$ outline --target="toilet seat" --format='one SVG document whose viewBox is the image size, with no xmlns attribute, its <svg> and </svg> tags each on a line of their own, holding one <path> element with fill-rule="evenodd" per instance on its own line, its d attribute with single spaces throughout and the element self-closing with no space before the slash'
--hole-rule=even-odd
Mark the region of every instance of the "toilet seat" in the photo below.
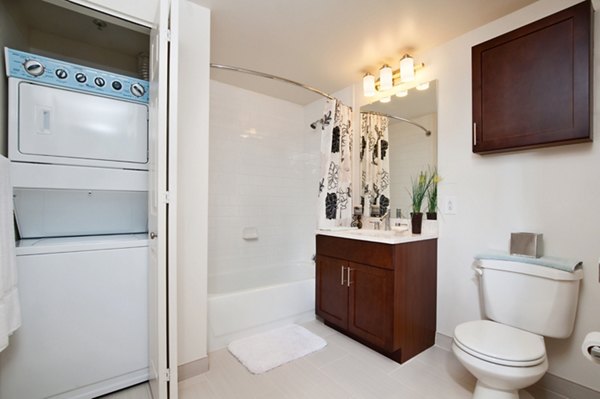
<svg viewBox="0 0 600 399">
<path fill-rule="evenodd" d="M 465 352 L 484 361 L 506 366 L 517 367 L 531 367 L 541 364 L 546 359 L 544 340 L 542 336 L 531 333 L 512 327 L 487 320 L 478 320 L 461 324 L 455 328 L 454 339 L 457 346 Z"/>
</svg>

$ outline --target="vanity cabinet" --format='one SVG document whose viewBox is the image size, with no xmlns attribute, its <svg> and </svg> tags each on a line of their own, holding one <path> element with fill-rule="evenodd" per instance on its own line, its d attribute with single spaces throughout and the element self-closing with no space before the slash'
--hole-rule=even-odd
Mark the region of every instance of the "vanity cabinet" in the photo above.
<svg viewBox="0 0 600 399">
<path fill-rule="evenodd" d="M 591 3 L 586 1 L 473 47 L 472 52 L 472 98 L 473 114 L 472 149 L 474 153 L 486 153 L 591 141 L 592 14 Z"/>
<path fill-rule="evenodd" d="M 437 240 L 433 239 L 396 244 L 389 244 L 318 235 L 317 240 L 316 279 L 316 313 L 330 326 L 399 362 L 404 362 L 434 344 L 436 327 L 436 294 Z"/>
</svg>

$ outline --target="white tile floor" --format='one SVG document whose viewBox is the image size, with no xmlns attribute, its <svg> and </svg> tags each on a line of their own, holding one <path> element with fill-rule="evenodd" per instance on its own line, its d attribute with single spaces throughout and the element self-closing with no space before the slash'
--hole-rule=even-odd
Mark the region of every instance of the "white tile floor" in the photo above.
<svg viewBox="0 0 600 399">
<path fill-rule="evenodd" d="M 179 383 L 179 398 L 184 399 L 240 399 L 244 398 L 273 399 L 300 398 L 305 399 L 331 399 L 338 398 L 375 399 L 394 398 L 417 399 L 469 399 L 476 381 L 462 366 L 451 353 L 438 347 L 432 347 L 409 361 L 401 365 L 381 355 L 315 320 L 302 325 L 327 340 L 328 344 L 324 349 L 260 375 L 251 374 L 225 349 L 210 353 L 210 370 L 206 373 Z M 147 386 L 144 384 L 107 396 L 102 399 L 150 399 Z"/>
<path fill-rule="evenodd" d="M 432 348 L 411 361 L 401 365 L 375 352 L 316 321 L 303 324 L 308 329 L 327 340 L 328 344 L 324 349 L 260 375 L 252 375 L 225 349 L 210 354 L 211 370 L 205 374 L 180 383 L 180 399 L 213 398 L 217 399 L 242 398 L 296 398 L 317 399 L 352 398 L 408 398 L 412 399 L 469 398 L 475 381 L 449 353 L 439 348 Z"/>
</svg>

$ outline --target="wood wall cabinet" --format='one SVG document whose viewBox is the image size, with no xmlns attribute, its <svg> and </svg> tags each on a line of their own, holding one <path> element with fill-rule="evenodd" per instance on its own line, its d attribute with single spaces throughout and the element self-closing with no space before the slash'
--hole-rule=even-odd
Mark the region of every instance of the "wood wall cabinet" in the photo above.
<svg viewBox="0 0 600 399">
<path fill-rule="evenodd" d="M 589 0 L 478 45 L 472 48 L 473 152 L 484 153 L 591 141 L 592 23 L 592 8 Z"/>
<path fill-rule="evenodd" d="M 399 362 L 404 362 L 434 344 L 436 328 L 436 300 L 437 240 L 433 239 L 399 244 L 387 244 L 317 235 L 316 312 L 326 324 L 363 343 Z"/>
</svg>

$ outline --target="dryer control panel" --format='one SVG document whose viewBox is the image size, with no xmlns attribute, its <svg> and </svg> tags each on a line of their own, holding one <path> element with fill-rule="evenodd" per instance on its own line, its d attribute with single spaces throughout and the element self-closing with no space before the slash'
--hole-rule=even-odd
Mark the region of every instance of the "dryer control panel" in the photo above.
<svg viewBox="0 0 600 399">
<path fill-rule="evenodd" d="M 133 101 L 148 104 L 149 81 L 147 81 L 83 66 L 11 49 L 5 48 L 6 71 L 8 76 L 64 88 Z"/>
</svg>

